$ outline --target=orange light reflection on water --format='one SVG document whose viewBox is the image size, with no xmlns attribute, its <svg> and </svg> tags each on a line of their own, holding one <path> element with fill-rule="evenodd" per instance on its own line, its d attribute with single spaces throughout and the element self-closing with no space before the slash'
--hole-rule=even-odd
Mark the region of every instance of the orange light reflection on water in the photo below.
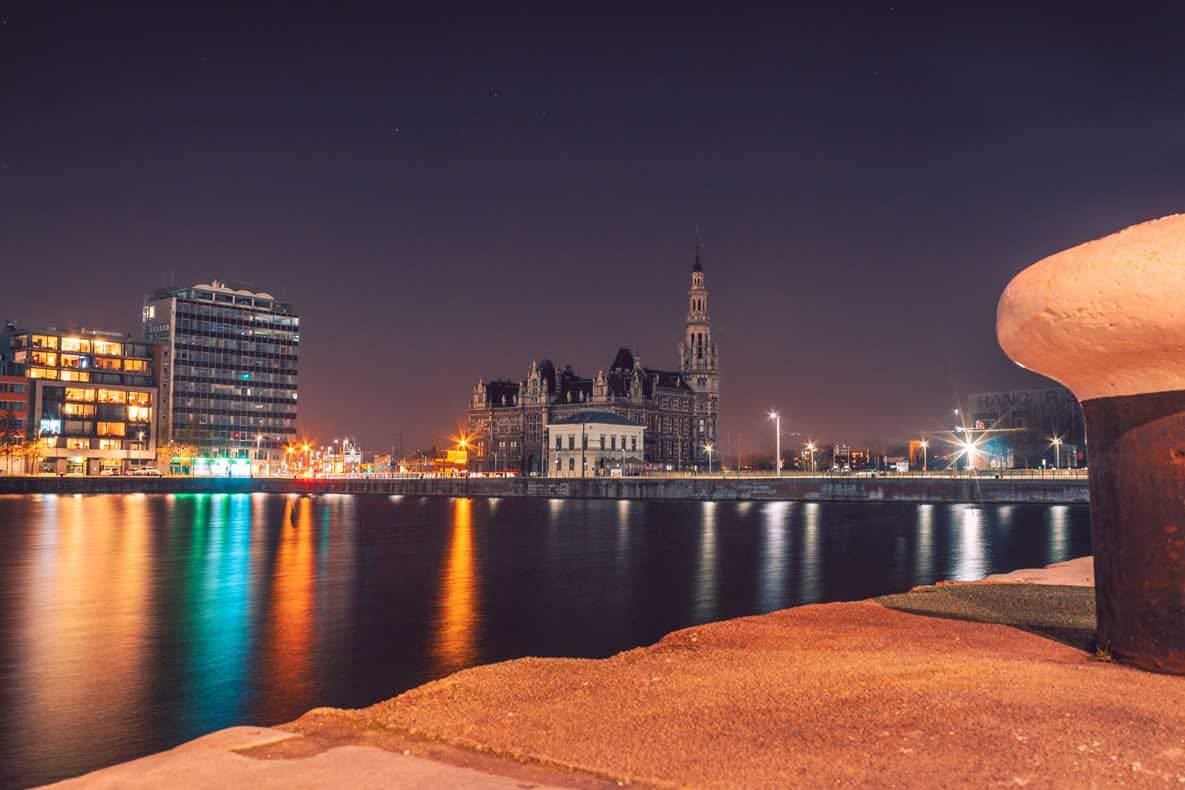
<svg viewBox="0 0 1185 790">
<path fill-rule="evenodd" d="M 152 580 L 147 567 L 151 538 L 146 500 L 141 494 L 122 497 L 55 497 L 35 535 L 34 569 L 29 578 L 27 610 L 32 613 L 12 637 L 24 655 L 20 663 L 29 670 L 23 684 L 26 696 L 20 720 L 6 723 L 50 740 L 55 721 L 87 722 L 101 731 L 109 721 L 134 716 L 147 701 L 146 642 L 149 627 Z"/>
<path fill-rule="evenodd" d="M 453 508 L 452 533 L 442 576 L 433 656 L 435 674 L 439 676 L 456 671 L 472 663 L 476 655 L 476 628 L 478 621 L 478 585 L 472 529 L 472 499 L 454 499 Z"/>
<path fill-rule="evenodd" d="M 308 496 L 294 500 L 290 498 L 286 501 L 281 534 L 277 549 L 271 594 L 269 621 L 270 625 L 265 652 L 268 657 L 266 663 L 275 684 L 289 694 L 310 682 L 310 650 L 313 633 L 314 591 L 313 543 L 314 539 L 313 502 Z"/>
</svg>

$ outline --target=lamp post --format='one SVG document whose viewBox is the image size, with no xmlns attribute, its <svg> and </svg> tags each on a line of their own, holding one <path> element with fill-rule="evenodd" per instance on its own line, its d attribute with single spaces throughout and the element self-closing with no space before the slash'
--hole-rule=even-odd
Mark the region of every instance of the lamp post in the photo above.
<svg viewBox="0 0 1185 790">
<path fill-rule="evenodd" d="M 776 451 L 775 474 L 780 476 L 782 467 L 782 460 L 780 448 L 781 429 L 780 426 L 780 413 L 776 411 L 771 411 L 768 416 L 775 424 L 775 441 Z"/>
<path fill-rule="evenodd" d="M 923 454 L 923 473 L 927 473 L 927 456 L 928 440 L 922 439 L 920 442 L 920 446 L 922 450 Z"/>
<path fill-rule="evenodd" d="M 707 456 L 708 460 L 708 472 L 710 476 L 712 472 L 712 455 L 714 449 L 712 443 L 708 443 L 704 445 L 704 450 Z"/>
<path fill-rule="evenodd" d="M 816 444 L 812 441 L 808 441 L 805 448 L 809 451 L 810 464 L 812 473 L 816 471 L 814 454 L 816 449 Z"/>
<path fill-rule="evenodd" d="M 257 451 L 256 454 L 256 460 L 258 461 L 260 457 L 260 449 L 263 438 L 263 434 L 257 434 L 255 438 Z"/>
<path fill-rule="evenodd" d="M 1054 436 L 1052 440 L 1052 445 L 1055 450 L 1055 457 L 1054 470 L 1060 468 L 1060 446 L 1062 442 L 1060 436 Z"/>
</svg>

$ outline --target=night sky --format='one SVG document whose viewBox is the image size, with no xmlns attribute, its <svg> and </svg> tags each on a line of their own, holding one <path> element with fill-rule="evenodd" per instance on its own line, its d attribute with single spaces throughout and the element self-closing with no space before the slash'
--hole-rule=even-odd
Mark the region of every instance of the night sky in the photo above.
<svg viewBox="0 0 1185 790">
<path fill-rule="evenodd" d="M 302 315 L 300 427 L 311 438 L 355 435 L 369 448 L 422 446 L 457 430 L 477 377 L 524 377 L 531 360 L 546 357 L 592 376 L 626 344 L 649 366 L 675 368 L 698 225 L 702 230 L 715 338 L 721 352 L 721 432 L 726 454 L 773 447 L 765 410 L 781 408 L 787 429 L 823 441 L 892 442 L 949 424 L 951 410 L 968 392 L 1042 384 L 1007 361 L 994 341 L 995 304 L 1011 275 L 1049 253 L 1185 207 L 1185 3 L 1066 5 L 1058 10 L 934 7 L 906 3 L 740 12 L 727 3 L 673 5 L 664 13 L 580 3 L 587 16 L 562 15 L 563 2 L 511 13 L 495 2 L 467 12 L 443 4 L 360 6 L 278 4 L 253 7 L 26 3 L 0 12 L 0 314 L 20 324 L 137 330 L 143 294 L 159 286 L 238 278 L 294 303 Z"/>
</svg>

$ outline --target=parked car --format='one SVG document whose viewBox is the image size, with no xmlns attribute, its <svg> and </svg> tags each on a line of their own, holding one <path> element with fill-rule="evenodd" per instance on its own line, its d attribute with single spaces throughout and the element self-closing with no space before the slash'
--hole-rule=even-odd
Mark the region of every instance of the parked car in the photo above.
<svg viewBox="0 0 1185 790">
<path fill-rule="evenodd" d="M 163 475 L 160 470 L 154 467 L 141 467 L 131 470 L 130 474 L 134 476 L 146 476 L 159 477 Z"/>
</svg>

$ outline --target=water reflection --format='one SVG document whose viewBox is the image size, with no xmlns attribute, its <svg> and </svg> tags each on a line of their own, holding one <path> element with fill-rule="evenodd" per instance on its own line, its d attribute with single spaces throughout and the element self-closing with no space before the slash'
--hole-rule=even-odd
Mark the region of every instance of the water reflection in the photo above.
<svg viewBox="0 0 1185 790">
<path fill-rule="evenodd" d="M 815 502 L 808 502 L 803 505 L 803 525 L 799 567 L 798 571 L 799 591 L 799 601 L 803 603 L 821 601 L 821 588 L 822 570 L 818 564 L 819 528 L 821 506 Z"/>
<path fill-rule="evenodd" d="M 310 649 L 313 632 L 313 580 L 314 502 L 312 497 L 304 496 L 294 500 L 286 499 L 282 527 L 275 543 L 264 651 L 269 674 L 269 687 L 299 689 L 309 681 Z M 272 705 L 277 696 L 271 693 Z"/>
<path fill-rule="evenodd" d="M 434 649 L 436 670 L 441 675 L 454 671 L 472 662 L 475 654 L 475 640 L 478 596 L 472 527 L 472 499 L 462 498 L 453 500 L 453 514 L 452 531 L 441 583 L 439 610 Z"/>
<path fill-rule="evenodd" d="M 959 531 L 958 550 L 954 580 L 973 580 L 984 577 L 987 566 L 983 534 L 984 523 L 982 510 L 976 506 L 963 505 L 955 507 L 959 512 Z"/>
<path fill-rule="evenodd" d="M 1069 539 L 1069 507 L 1064 505 L 1049 506 L 1047 513 L 1048 535 L 1048 553 L 1050 557 L 1061 557 L 1065 555 Z"/>
<path fill-rule="evenodd" d="M 928 578 L 932 576 L 934 564 L 933 532 L 934 528 L 934 512 L 935 506 L 931 504 L 919 504 L 917 509 L 916 532 L 913 549 L 914 553 L 913 572 L 914 578 Z"/>
<path fill-rule="evenodd" d="M 696 575 L 696 588 L 694 614 L 694 621 L 698 623 L 713 621 L 717 606 L 716 512 L 717 502 L 703 502 L 702 507 L 702 522 L 699 529 L 699 542 Z"/>
<path fill-rule="evenodd" d="M 784 600 L 785 577 L 787 561 L 786 550 L 786 530 L 791 511 L 791 502 L 770 502 L 763 507 L 763 547 L 764 559 L 761 577 L 759 609 L 768 612 L 782 607 Z"/>
<path fill-rule="evenodd" d="M 81 729 L 102 728 L 106 722 L 134 718 L 147 703 L 149 674 L 144 646 L 150 630 L 151 579 L 145 574 L 145 557 L 152 551 L 145 498 L 64 497 L 48 496 L 40 500 L 48 517 L 30 530 L 32 556 L 22 606 L 37 615 L 21 619 L 23 627 L 4 636 L 20 651 L 17 665 L 20 706 L 0 713 L 7 725 L 45 739 L 53 736 L 45 729 L 63 721 Z M 0 588 L 0 599 L 8 601 L 7 586 Z M 19 752 L 14 759 L 35 758 L 33 754 Z M 10 757 L 0 750 L 0 767 Z M 5 522 L 5 529 L 18 526 Z"/>
</svg>

